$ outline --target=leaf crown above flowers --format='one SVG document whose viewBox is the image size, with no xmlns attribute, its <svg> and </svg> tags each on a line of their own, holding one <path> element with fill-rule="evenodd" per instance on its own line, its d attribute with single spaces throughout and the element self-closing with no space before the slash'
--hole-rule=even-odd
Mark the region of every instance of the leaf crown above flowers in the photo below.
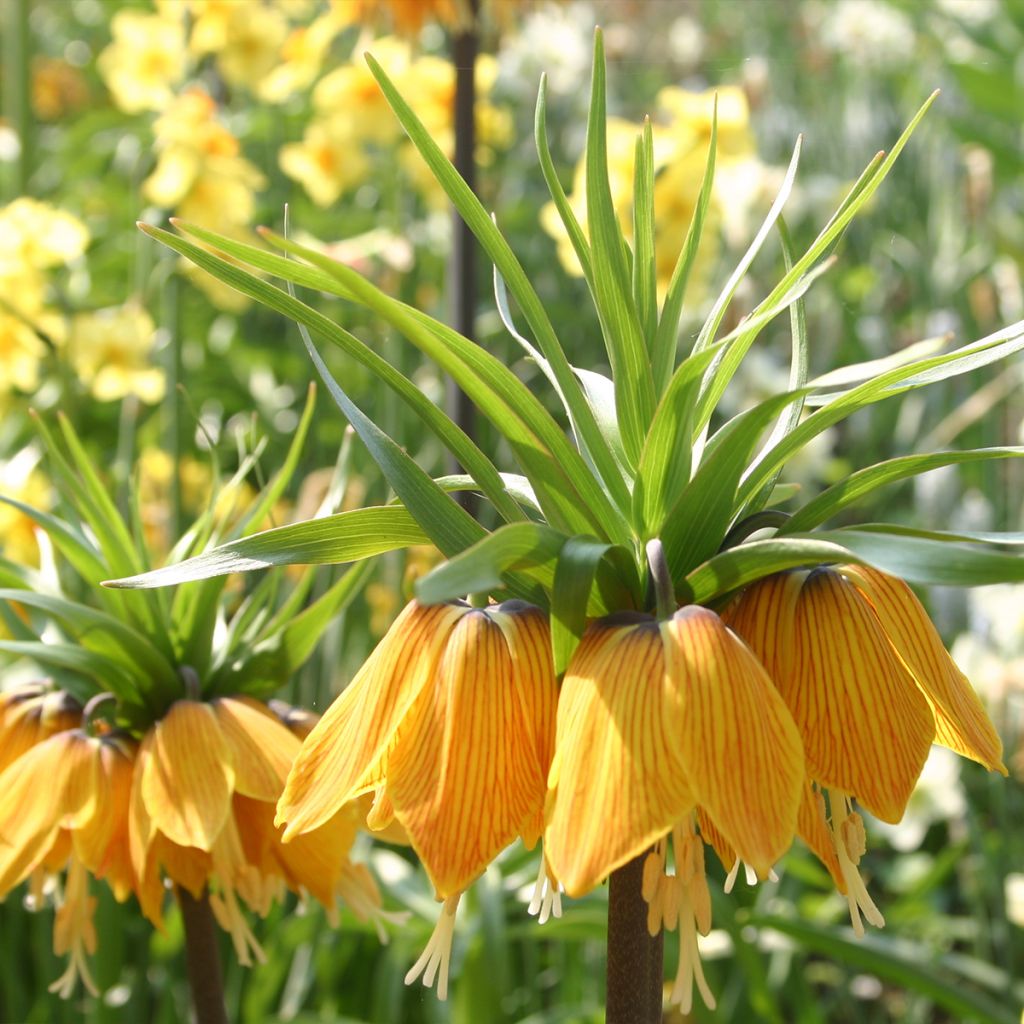
<svg viewBox="0 0 1024 1024">
<path fill-rule="evenodd" d="M 833 252 L 850 222 L 869 202 L 934 99 L 930 96 L 890 151 L 873 158 L 803 255 L 797 256 L 781 215 L 797 174 L 799 139 L 778 195 L 753 240 L 717 297 L 690 350 L 679 355 L 680 318 L 714 180 L 717 127 L 715 120 L 696 212 L 660 308 L 655 277 L 652 131 L 646 123 L 636 142 L 633 245 L 627 244 L 611 203 L 606 150 L 605 68 L 601 30 L 597 30 L 586 150 L 586 232 L 580 227 L 556 174 L 546 136 L 546 93 L 542 78 L 536 110 L 536 142 L 543 176 L 575 250 L 595 305 L 612 377 L 571 366 L 540 298 L 501 232 L 372 56 L 366 58 L 395 115 L 494 265 L 497 308 L 508 331 L 547 378 L 564 411 L 566 429 L 502 361 L 437 320 L 382 292 L 353 269 L 267 229 L 260 234 L 286 257 L 177 221 L 181 236 L 146 224 L 140 228 L 237 290 L 296 320 L 311 358 L 337 404 L 375 459 L 396 496 L 395 502 L 257 534 L 165 568 L 114 581 L 118 587 L 159 587 L 272 564 L 354 560 L 429 540 L 448 560 L 417 583 L 421 601 L 438 602 L 473 593 L 526 598 L 552 611 L 555 666 L 564 669 L 589 617 L 653 605 L 645 547 L 660 538 L 678 602 L 720 603 L 739 587 L 780 570 L 836 563 L 865 563 L 913 582 L 970 585 L 1024 579 L 1024 562 L 1010 549 L 1024 540 L 1019 534 L 938 533 L 885 524 L 820 530 L 833 515 L 885 485 L 944 465 L 1024 456 L 1024 447 L 1003 447 L 898 457 L 864 468 L 787 515 L 772 504 L 785 463 L 821 432 L 864 407 L 992 363 L 1024 349 L 1024 322 L 946 352 L 944 339 L 930 339 L 882 360 L 848 366 L 811 381 L 803 295 L 834 262 Z M 296 297 L 296 286 L 327 293 L 374 313 L 453 378 L 507 443 L 518 472 L 506 473 L 407 377 L 360 339 Z M 328 369 L 310 335 L 330 342 L 399 396 L 465 469 L 465 475 L 432 478 L 350 398 Z M 714 412 L 744 357 L 769 323 L 788 311 L 792 332 L 790 387 L 710 430 Z M 778 283 L 733 330 L 722 333 L 724 315 L 754 259 L 774 229 L 787 267 Z M 484 528 L 450 497 L 468 488 L 487 500 L 494 529 Z M 511 297 L 532 340 L 513 323 Z M 277 276 L 287 287 L 271 285 L 255 272 Z"/>
</svg>

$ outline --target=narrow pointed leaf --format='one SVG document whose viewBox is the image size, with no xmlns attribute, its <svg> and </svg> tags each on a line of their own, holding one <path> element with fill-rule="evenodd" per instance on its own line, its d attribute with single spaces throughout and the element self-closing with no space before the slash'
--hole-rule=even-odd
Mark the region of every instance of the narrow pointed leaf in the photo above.
<svg viewBox="0 0 1024 1024">
<path fill-rule="evenodd" d="M 688 281 L 699 247 L 713 187 L 717 149 L 717 93 L 714 103 L 707 161 L 698 198 L 685 240 L 672 273 L 658 324 L 652 357 L 652 370 L 656 389 L 661 393 L 667 386 L 673 371 L 679 326 Z"/>
<path fill-rule="evenodd" d="M 430 539 L 405 507 L 394 505 L 363 508 L 272 529 L 230 542 L 180 563 L 163 567 L 141 575 L 105 582 L 106 586 L 133 589 L 169 586 L 240 572 L 245 572 L 280 565 L 345 563 L 371 557 L 391 550 L 430 543 Z"/>
<path fill-rule="evenodd" d="M 506 365 L 452 329 L 395 301 L 345 266 L 264 229 L 264 238 L 338 276 L 358 301 L 377 312 L 421 350 L 446 370 L 509 441 L 545 510 L 546 517 L 555 525 L 566 525 L 621 537 L 626 531 L 625 522 L 582 459 L 542 404 Z"/>
<path fill-rule="evenodd" d="M 984 461 L 1024 457 L 1024 447 L 1002 447 L 962 451 L 898 457 L 858 471 L 823 492 L 796 512 L 780 531 L 783 535 L 804 532 L 812 529 L 877 489 L 893 482 L 917 476 L 944 466 Z"/>
<path fill-rule="evenodd" d="M 494 225 L 483 206 L 449 161 L 372 55 L 366 54 L 367 63 L 405 131 L 491 260 L 497 267 L 522 311 L 542 353 L 549 361 L 572 413 L 572 424 L 589 452 L 600 476 L 620 509 L 628 508 L 628 496 L 618 470 L 599 433 L 541 301 L 507 242 Z"/>
<path fill-rule="evenodd" d="M 655 245 L 654 174 L 653 131 L 650 119 L 646 117 L 641 135 L 637 139 L 634 166 L 633 233 L 634 242 L 633 286 L 633 300 L 639 316 L 641 332 L 651 358 L 653 358 L 658 314 Z"/>
<path fill-rule="evenodd" d="M 625 243 L 613 206 L 608 176 L 605 89 L 605 69 L 602 34 L 598 29 L 595 36 L 592 84 L 586 151 L 587 224 L 591 244 L 595 297 L 615 384 L 618 413 L 625 451 L 631 467 L 636 465 L 654 408 L 654 389 L 648 350 L 644 340 L 638 311 L 633 301 Z"/>
<path fill-rule="evenodd" d="M 519 518 L 515 504 L 504 500 L 497 471 L 472 440 L 411 382 L 356 337 L 304 303 L 220 257 L 173 234 L 148 225 L 141 228 L 144 232 L 185 257 L 233 288 L 301 323 L 325 338 L 363 365 L 402 399 L 475 478 L 484 492 L 504 516 Z M 179 228 L 241 259 L 245 250 L 270 258 L 254 265 L 277 274 L 287 281 L 309 284 L 296 269 L 305 265 L 250 246 L 239 247 L 230 240 L 190 224 L 178 223 Z M 322 271 L 317 270 L 334 292 L 340 290 L 341 284 Z"/>
<path fill-rule="evenodd" d="M 535 120 L 535 142 L 543 175 L 553 202 L 562 221 L 581 266 L 584 276 L 593 294 L 594 286 L 590 246 L 585 233 L 572 209 L 556 172 L 548 144 L 546 124 L 546 103 L 547 81 L 546 74 L 542 74 L 536 107 Z"/>
</svg>

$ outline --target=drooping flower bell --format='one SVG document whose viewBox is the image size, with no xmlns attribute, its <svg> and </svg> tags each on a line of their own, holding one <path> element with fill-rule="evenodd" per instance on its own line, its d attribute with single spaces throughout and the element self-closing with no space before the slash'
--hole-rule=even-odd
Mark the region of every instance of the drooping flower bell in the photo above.
<svg viewBox="0 0 1024 1024">
<path fill-rule="evenodd" d="M 208 703 L 179 699 L 144 737 L 140 745 L 132 783 L 130 817 L 131 858 L 137 877 L 140 903 L 146 916 L 158 925 L 162 919 L 164 876 L 199 899 L 208 889 L 211 907 L 220 925 L 230 934 L 241 964 L 264 956 L 243 914 L 240 901 L 262 916 L 286 888 L 315 896 L 332 912 L 339 890 L 345 894 L 352 909 L 373 917 L 381 899 L 369 874 L 349 871 L 348 855 L 359 824 L 351 808 L 341 806 L 291 849 L 281 846 L 281 830 L 273 824 L 273 810 L 300 744 L 299 738 L 264 704 L 247 697 L 224 697 Z"/>
<path fill-rule="evenodd" d="M 17 757 L 0 774 L 0 900 L 21 882 L 29 879 L 33 904 L 39 905 L 45 889 L 67 869 L 63 887 L 57 884 L 54 952 L 70 957 L 67 970 L 49 989 L 69 997 L 79 977 L 90 993 L 96 995 L 86 956 L 96 951 L 96 934 L 92 919 L 96 900 L 89 893 L 88 875 L 107 880 L 117 900 L 124 901 L 132 893 L 134 879 L 128 851 L 127 814 L 135 743 L 117 734 L 95 737 L 77 727 L 55 732 Z"/>
<path fill-rule="evenodd" d="M 758 660 L 712 610 L 689 605 L 662 622 L 645 615 L 616 616 L 593 624 L 585 633 L 565 675 L 558 708 L 556 750 L 549 777 L 545 849 L 554 872 L 571 896 L 584 894 L 618 868 L 658 843 L 645 869 L 644 894 L 650 906 L 649 932 L 680 926 L 681 956 L 675 1000 L 688 1007 L 692 979 L 711 1003 L 696 957 L 696 934 L 710 928 L 710 904 L 703 872 L 703 843 L 715 836 L 719 850 L 727 846 L 763 879 L 789 846 L 795 831 L 805 769 L 800 737 L 790 714 Z M 672 834 L 676 874 L 665 875 L 667 837 Z"/>
<path fill-rule="evenodd" d="M 422 605 L 412 601 L 404 610 L 357 675 L 310 733 L 294 764 L 278 809 L 286 843 L 323 823 L 345 803 L 372 792 L 376 796 L 366 824 L 375 831 L 397 822 L 403 827 L 444 905 L 437 929 L 425 955 L 406 980 L 412 981 L 424 969 L 428 985 L 437 973 L 439 996 L 446 993 L 448 954 L 459 896 L 493 858 L 519 836 L 531 846 L 542 833 L 546 775 L 553 743 L 556 695 L 547 622 L 540 610 L 517 600 L 482 610 L 459 604 Z"/>
<path fill-rule="evenodd" d="M 81 723 L 82 705 L 68 693 L 50 688 L 47 684 L 41 682 L 21 685 L 0 693 L 0 772 L 32 747 L 58 732 L 74 728 Z"/>
<path fill-rule="evenodd" d="M 773 575 L 748 587 L 725 612 L 725 619 L 761 659 L 801 731 L 810 783 L 801 811 L 800 833 L 831 869 L 839 890 L 848 897 L 854 930 L 862 932 L 861 914 L 876 927 L 885 924 L 856 869 L 865 848 L 864 824 L 852 807 L 853 798 L 884 822 L 899 822 L 934 741 L 1005 775 L 1001 743 L 975 692 L 950 658 L 920 602 L 904 582 L 870 567 L 846 565 Z"/>
</svg>

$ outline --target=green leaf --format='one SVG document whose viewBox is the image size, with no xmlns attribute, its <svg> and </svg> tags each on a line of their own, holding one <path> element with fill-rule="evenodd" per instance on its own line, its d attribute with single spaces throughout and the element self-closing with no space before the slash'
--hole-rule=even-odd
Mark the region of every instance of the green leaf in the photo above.
<svg viewBox="0 0 1024 1024">
<path fill-rule="evenodd" d="M 288 618 L 271 634 L 262 638 L 239 666 L 228 662 L 211 683 L 211 691 L 220 693 L 257 692 L 263 689 L 276 689 L 289 680 L 309 658 L 332 619 L 357 596 L 372 570 L 372 563 L 367 561 L 350 569 L 319 598 L 298 614 Z"/>
<path fill-rule="evenodd" d="M 553 582 L 555 561 L 566 539 L 565 535 L 541 523 L 517 523 L 504 526 L 487 535 L 472 547 L 452 558 L 417 581 L 415 588 L 418 599 L 427 605 L 464 597 L 473 593 L 487 593 L 507 587 L 505 575 L 509 570 L 527 570 L 534 576 L 546 581 L 549 588 Z M 547 605 L 542 594 L 533 598 L 536 604 Z"/>
<path fill-rule="evenodd" d="M 713 187 L 717 149 L 717 113 L 718 101 L 715 95 L 707 161 L 696 206 L 685 240 L 672 273 L 657 328 L 652 357 L 652 370 L 656 389 L 660 395 L 667 388 L 674 366 L 680 320 L 689 276 L 698 251 Z"/>
<path fill-rule="evenodd" d="M 708 558 L 718 549 L 735 517 L 737 489 L 742 475 L 763 432 L 774 417 L 801 393 L 786 392 L 775 396 L 736 416 L 719 430 L 708 445 L 703 461 L 666 517 L 661 537 L 672 578 L 678 579 L 693 567 Z"/>
<path fill-rule="evenodd" d="M 634 304 L 639 316 L 642 335 L 653 360 L 658 317 L 655 246 L 654 175 L 653 130 L 648 116 L 635 146 L 633 220 L 634 255 L 632 288 Z"/>
<path fill-rule="evenodd" d="M 790 162 L 776 197 L 752 242 L 733 271 L 715 302 L 695 342 L 694 351 L 699 352 L 714 342 L 717 331 L 736 290 L 778 219 L 792 189 L 798 165 L 802 143 L 802 136 L 797 139 Z M 709 378 L 708 389 L 713 384 Z"/>
<path fill-rule="evenodd" d="M 933 537 L 912 536 L 899 529 L 883 532 L 884 524 L 874 524 L 871 531 L 847 529 L 815 533 L 814 537 L 824 537 L 841 545 L 865 563 L 911 582 L 926 585 L 971 586 L 1024 581 L 1024 556 L 1018 553 L 1004 553 L 987 546 L 959 543 Z"/>
<path fill-rule="evenodd" d="M 180 683 L 175 669 L 147 637 L 120 620 L 104 612 L 59 596 L 17 588 L 0 588 L 0 601 L 13 602 L 40 610 L 57 622 L 84 647 L 112 660 L 133 676 L 159 684 L 164 691 L 177 689 Z"/>
<path fill-rule="evenodd" d="M 470 546 L 486 533 L 464 508 L 451 499 L 413 459 L 353 403 L 330 372 L 303 325 L 298 324 L 308 354 L 338 407 L 349 421 L 398 497 L 442 553 L 450 556 Z"/>
<path fill-rule="evenodd" d="M 1000 447 L 965 451 L 897 457 L 860 470 L 824 491 L 797 511 L 781 530 L 782 535 L 808 531 L 880 487 L 949 465 L 1024 457 L 1024 447 Z"/>
<path fill-rule="evenodd" d="M 693 405 L 702 374 L 721 347 L 717 345 L 686 357 L 674 374 L 657 408 L 643 448 L 633 491 L 633 519 L 644 541 L 657 536 L 668 515 L 689 483 L 692 465 L 692 449 L 689 440 L 692 434 Z"/>
<path fill-rule="evenodd" d="M 866 564 L 912 583 L 924 585 L 971 586 L 1024 581 L 1024 555 L 1003 553 L 988 546 L 960 543 L 943 538 L 915 536 L 897 528 L 890 530 L 883 524 L 875 524 L 871 530 L 835 530 L 750 542 L 717 554 L 686 576 L 696 602 L 706 603 L 772 573 L 794 568 L 833 564 Z"/>
<path fill-rule="evenodd" d="M 589 242 L 570 205 L 564 190 L 560 182 L 551 156 L 547 138 L 546 119 L 546 105 L 547 77 L 545 72 L 541 77 L 535 116 L 535 142 L 543 175 L 553 202 L 566 230 L 592 294 L 594 290 L 593 274 Z"/>
<path fill-rule="evenodd" d="M 649 354 L 643 336 L 638 312 L 633 302 L 626 256 L 626 246 L 611 198 L 607 161 L 605 70 L 602 33 L 599 28 L 595 33 L 591 96 L 586 148 L 586 176 L 587 222 L 591 245 L 595 298 L 615 383 L 616 403 L 625 452 L 631 466 L 636 466 L 654 409 L 655 399 Z"/>
<path fill-rule="evenodd" d="M 275 528 L 227 543 L 182 562 L 135 576 L 105 582 L 105 586 L 133 589 L 162 587 L 281 565 L 304 564 L 330 564 L 356 561 L 401 548 L 429 543 L 429 538 L 405 507 L 393 505 L 362 508 L 308 521 Z"/>
<path fill-rule="evenodd" d="M 0 641 L 0 652 L 31 659 L 40 665 L 72 670 L 91 679 L 96 687 L 96 692 L 109 692 L 128 703 L 140 703 L 142 696 L 138 690 L 136 681 L 115 660 L 84 648 L 76 644 L 54 643 L 38 641 Z"/>
<path fill-rule="evenodd" d="M 951 956 L 935 956 L 920 945 L 874 934 L 855 938 L 852 931 L 769 915 L 755 914 L 749 921 L 754 927 L 771 929 L 789 937 L 805 950 L 826 956 L 833 961 L 872 975 L 929 1000 L 956 1021 L 979 1021 L 988 1024 L 1019 1024 L 1020 1007 L 1008 1007 L 1004 1000 L 1006 992 L 1001 992 L 994 998 L 976 989 L 957 967 L 963 959 Z"/>
<path fill-rule="evenodd" d="M 808 349 L 806 315 L 802 298 L 793 303 L 790 310 L 792 352 L 789 385 L 791 391 L 803 389 L 807 383 L 808 369 Z M 782 414 L 765 443 L 765 447 L 769 448 L 790 433 L 799 422 L 808 396 L 803 392 Z M 792 267 L 793 259 L 791 242 L 784 218 L 780 216 L 777 224 L 785 265 L 788 272 Z M 764 486 L 754 504 L 758 505 L 768 499 L 774 489 L 778 476 L 777 472 Z"/>
<path fill-rule="evenodd" d="M 707 604 L 765 576 L 789 569 L 857 561 L 850 551 L 822 534 L 815 534 L 812 538 L 776 538 L 749 542 L 716 554 L 685 576 L 692 593 L 691 601 Z"/>
<path fill-rule="evenodd" d="M 315 385 L 311 382 L 308 389 L 306 403 L 283 462 L 271 481 L 262 491 L 254 504 L 245 514 L 238 528 L 240 536 L 250 535 L 257 531 L 260 525 L 273 508 L 291 481 L 299 462 L 315 409 L 316 393 Z"/>
<path fill-rule="evenodd" d="M 809 248 L 754 311 L 755 316 L 764 308 L 774 304 L 802 278 L 835 244 L 848 225 L 869 200 L 888 174 L 903 148 L 938 94 L 934 92 L 926 101 L 897 140 L 889 154 L 882 160 L 876 157 Z M 745 342 L 746 346 L 738 345 L 723 358 L 721 368 L 711 375 L 705 393 L 702 397 L 698 425 L 706 423 L 754 337 Z"/>
<path fill-rule="evenodd" d="M 265 230 L 263 235 L 283 248 L 339 276 L 359 302 L 376 311 L 433 360 L 446 370 L 511 444 L 551 523 L 622 537 L 629 531 L 624 519 L 547 410 L 508 367 L 474 343 L 444 325 L 393 300 L 349 268 Z"/>
<path fill-rule="evenodd" d="M 902 524 L 882 523 L 866 523 L 851 527 L 841 527 L 838 532 L 853 530 L 860 532 L 881 532 L 894 535 L 901 535 L 948 541 L 963 541 L 990 545 L 1016 547 L 1024 545 L 1024 531 L 943 531 L 918 528 Z"/>
<path fill-rule="evenodd" d="M 813 379 L 807 385 L 820 393 L 824 388 L 858 384 L 875 378 L 889 371 L 936 354 L 949 343 L 950 335 L 943 335 L 933 338 L 925 339 L 909 345 L 887 356 L 838 368 Z M 821 406 L 841 396 L 842 392 L 812 394 L 804 401 L 807 406 Z"/>
<path fill-rule="evenodd" d="M 592 459 L 599 475 L 619 509 L 628 509 L 629 497 L 611 454 L 604 444 L 592 415 L 586 404 L 542 303 L 521 265 L 473 192 L 461 177 L 373 57 L 367 53 L 368 65 L 407 134 L 503 278 L 523 313 L 541 351 L 550 364 L 572 413 L 572 425 Z"/>
<path fill-rule="evenodd" d="M 624 477 L 628 480 L 633 477 L 624 448 L 617 413 L 615 386 L 613 381 L 596 371 L 574 367 L 574 372 L 583 386 L 586 399 L 594 414 L 595 420 Z"/>
<path fill-rule="evenodd" d="M 471 439 L 411 382 L 356 337 L 304 303 L 220 257 L 162 229 L 145 225 L 141 230 L 237 290 L 317 332 L 364 366 L 403 400 L 478 482 L 482 490 L 505 518 L 522 518 L 514 503 L 504 499 L 497 470 Z M 251 259 L 253 265 L 276 274 L 286 280 L 337 293 L 342 284 L 319 269 L 314 272 L 324 279 L 315 285 L 304 279 L 304 271 L 314 269 L 289 259 L 228 239 L 192 225 L 178 222 L 178 227 L 239 259 Z"/>
<path fill-rule="evenodd" d="M 558 554 L 553 583 L 550 618 L 552 650 L 556 677 L 561 678 L 578 646 L 586 625 L 588 604 L 598 565 L 612 546 L 588 537 L 574 537 L 566 540 Z"/>
<path fill-rule="evenodd" d="M 947 353 L 929 357 L 891 370 L 842 394 L 807 417 L 784 438 L 772 447 L 764 449 L 740 486 L 740 499 L 748 505 L 746 511 L 756 511 L 750 500 L 762 490 L 763 486 L 788 459 L 821 432 L 862 408 L 932 382 L 965 373 L 1004 358 L 1024 348 L 1024 320 L 977 341 Z"/>
<path fill-rule="evenodd" d="M 508 494 L 518 503 L 540 512 L 540 507 L 528 479 L 522 475 L 502 473 L 500 475 Z M 463 491 L 480 491 L 479 485 L 473 477 L 466 474 L 455 474 L 434 478 L 436 484 L 448 493 Z"/>
</svg>

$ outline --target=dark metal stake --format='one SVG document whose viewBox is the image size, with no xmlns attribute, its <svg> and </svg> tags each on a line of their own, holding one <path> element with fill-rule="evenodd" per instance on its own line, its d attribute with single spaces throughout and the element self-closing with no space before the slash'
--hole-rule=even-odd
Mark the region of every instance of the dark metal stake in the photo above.
<svg viewBox="0 0 1024 1024">
<path fill-rule="evenodd" d="M 476 190 L 475 69 L 479 43 L 476 20 L 478 0 L 469 2 L 471 20 L 452 35 L 451 53 L 456 76 L 454 106 L 454 165 L 471 189 Z M 453 233 L 449 275 L 449 293 L 453 328 L 471 340 L 475 340 L 476 290 L 476 244 L 474 236 L 457 210 L 452 209 Z M 470 399 L 450 378 L 446 384 L 449 413 L 456 424 L 471 438 L 475 437 L 476 411 Z M 460 492 L 455 496 L 468 511 L 474 512 L 477 504 L 476 496 L 469 492 Z M 462 467 L 452 466 L 452 472 L 462 472 Z"/>
</svg>

